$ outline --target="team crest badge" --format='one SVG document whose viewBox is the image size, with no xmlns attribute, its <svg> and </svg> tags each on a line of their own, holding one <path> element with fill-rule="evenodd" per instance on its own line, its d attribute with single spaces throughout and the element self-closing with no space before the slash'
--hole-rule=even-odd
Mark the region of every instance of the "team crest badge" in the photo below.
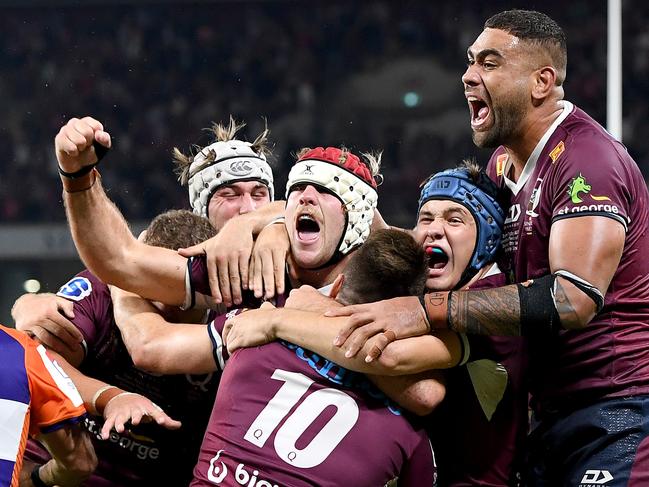
<svg viewBox="0 0 649 487">
<path fill-rule="evenodd" d="M 92 290 L 92 284 L 87 278 L 78 276 L 73 278 L 61 287 L 57 293 L 57 295 L 73 301 L 79 301 L 91 294 Z"/>
<path fill-rule="evenodd" d="M 508 160 L 508 154 L 502 154 L 497 157 L 496 164 L 496 170 L 497 176 L 501 176 L 503 175 L 505 166 Z"/>
<path fill-rule="evenodd" d="M 556 162 L 560 155 L 564 152 L 565 148 L 565 145 L 563 141 L 560 141 L 549 154 L 553 164 Z"/>
</svg>

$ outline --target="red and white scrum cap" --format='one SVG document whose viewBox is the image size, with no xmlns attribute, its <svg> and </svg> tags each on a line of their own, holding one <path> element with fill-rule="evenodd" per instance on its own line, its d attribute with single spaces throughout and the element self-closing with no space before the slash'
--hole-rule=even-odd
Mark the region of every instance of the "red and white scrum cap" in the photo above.
<svg viewBox="0 0 649 487">
<path fill-rule="evenodd" d="M 216 190 L 221 186 L 241 181 L 259 181 L 268 187 L 271 202 L 274 196 L 273 173 L 264 154 L 255 152 L 250 143 L 237 140 L 218 141 L 201 149 L 194 157 L 189 170 L 188 186 L 190 203 L 193 209 L 194 213 L 206 217 L 210 199 Z"/>
<path fill-rule="evenodd" d="M 358 156 L 338 148 L 330 147 L 325 148 L 319 147 L 310 150 L 301 156 L 292 168 L 288 177 L 286 198 L 296 185 L 311 184 L 323 188 L 337 196 L 343 204 L 346 210 L 346 227 L 339 244 L 337 250 L 344 255 L 363 243 L 369 235 L 370 229 L 378 199 L 377 186 L 374 176 L 368 166 L 361 161 Z"/>
</svg>

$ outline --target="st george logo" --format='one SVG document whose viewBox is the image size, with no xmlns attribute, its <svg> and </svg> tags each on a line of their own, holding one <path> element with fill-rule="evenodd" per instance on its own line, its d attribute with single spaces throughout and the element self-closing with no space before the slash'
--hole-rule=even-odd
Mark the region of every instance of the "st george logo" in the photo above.
<svg viewBox="0 0 649 487">
<path fill-rule="evenodd" d="M 62 286 L 57 293 L 57 295 L 74 301 L 79 301 L 91 294 L 92 290 L 92 283 L 86 278 L 77 276 L 72 279 Z"/>
<path fill-rule="evenodd" d="M 572 181 L 569 185 L 568 190 L 568 194 L 570 197 L 573 204 L 583 203 L 582 194 L 585 196 L 589 194 L 592 188 L 586 181 L 585 177 L 579 172 L 579 175 L 572 179 Z M 598 201 L 610 201 L 610 198 L 606 196 L 601 196 L 589 195 L 593 200 Z"/>
<path fill-rule="evenodd" d="M 603 486 L 614 478 L 609 471 L 605 470 L 596 470 L 586 470 L 585 474 L 581 480 L 580 484 Z"/>
<path fill-rule="evenodd" d="M 242 161 L 235 161 L 230 164 L 230 170 L 229 172 L 235 175 L 240 176 L 245 176 L 251 173 L 254 168 L 250 161 L 244 160 Z"/>
</svg>

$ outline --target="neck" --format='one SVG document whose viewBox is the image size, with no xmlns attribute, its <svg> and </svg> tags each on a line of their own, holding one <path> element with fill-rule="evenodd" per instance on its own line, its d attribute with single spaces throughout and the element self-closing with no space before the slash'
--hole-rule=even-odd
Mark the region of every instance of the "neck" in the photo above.
<svg viewBox="0 0 649 487">
<path fill-rule="evenodd" d="M 332 283 L 338 275 L 343 273 L 343 272 L 351 255 L 348 254 L 335 264 L 314 270 L 301 268 L 296 265 L 290 257 L 289 260 L 289 277 L 292 287 L 298 287 L 302 285 L 309 285 L 316 288 L 322 287 Z"/>
<path fill-rule="evenodd" d="M 495 264 L 494 263 L 490 263 L 481 268 L 476 274 L 462 289 L 464 290 L 470 288 L 472 284 L 473 284 L 484 277 Z"/>
<path fill-rule="evenodd" d="M 563 109 L 562 103 L 557 99 L 545 103 L 533 109 L 527 118 L 523 122 L 517 136 L 511 141 L 504 144 L 506 150 L 513 163 L 513 172 L 510 176 L 514 182 L 518 180 L 531 154 L 543 136 L 549 128 L 560 115 Z"/>
</svg>

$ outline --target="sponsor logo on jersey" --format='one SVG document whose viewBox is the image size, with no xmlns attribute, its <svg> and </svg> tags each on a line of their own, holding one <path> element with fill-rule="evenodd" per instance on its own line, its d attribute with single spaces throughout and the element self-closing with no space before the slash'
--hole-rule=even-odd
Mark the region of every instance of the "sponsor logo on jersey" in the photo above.
<svg viewBox="0 0 649 487">
<path fill-rule="evenodd" d="M 107 440 L 103 440 L 101 436 L 101 429 L 103 422 L 91 418 L 87 418 L 85 424 L 88 431 L 100 441 L 105 441 L 133 454 L 136 458 L 143 461 L 152 460 L 157 460 L 160 455 L 160 450 L 156 445 L 155 440 L 145 435 L 140 435 L 126 429 L 121 435 L 114 430 L 111 431 Z"/>
<path fill-rule="evenodd" d="M 504 222 L 505 224 L 517 222 L 520 217 L 521 213 L 521 209 L 520 204 L 519 205 L 518 203 L 511 206 L 508 211 L 508 215 Z"/>
<path fill-rule="evenodd" d="M 508 160 L 508 154 L 502 154 L 497 157 L 496 164 L 496 170 L 497 176 L 502 176 L 504 173 L 504 168 Z"/>
<path fill-rule="evenodd" d="M 92 290 L 92 284 L 87 278 L 78 276 L 73 278 L 61 287 L 57 293 L 57 295 L 73 301 L 79 301 L 91 294 Z"/>
<path fill-rule="evenodd" d="M 595 201 L 610 201 L 610 198 L 606 196 L 598 196 L 589 194 L 592 188 L 592 186 L 588 184 L 584 176 L 580 172 L 579 175 L 573 178 L 569 184 L 567 193 L 570 197 L 573 204 L 578 204 L 583 202 L 582 194 L 583 196 L 587 195 Z"/>
<path fill-rule="evenodd" d="M 234 479 L 237 484 L 249 487 L 280 487 L 270 481 L 259 478 L 259 471 L 255 469 L 250 472 L 251 468 L 240 462 L 234 472 Z M 208 480 L 212 483 L 219 485 L 223 482 L 228 475 L 228 468 L 223 462 L 219 460 L 221 454 L 225 450 L 219 450 L 215 456 L 210 461 L 210 466 L 207 472 Z"/>
<path fill-rule="evenodd" d="M 560 155 L 564 152 L 565 148 L 565 145 L 563 141 L 560 141 L 549 154 L 553 164 L 556 162 Z"/>
<path fill-rule="evenodd" d="M 590 470 L 586 470 L 581 480 L 579 487 L 605 487 L 607 483 L 613 480 L 614 478 L 608 470 L 597 470 L 594 469 Z"/>
</svg>

